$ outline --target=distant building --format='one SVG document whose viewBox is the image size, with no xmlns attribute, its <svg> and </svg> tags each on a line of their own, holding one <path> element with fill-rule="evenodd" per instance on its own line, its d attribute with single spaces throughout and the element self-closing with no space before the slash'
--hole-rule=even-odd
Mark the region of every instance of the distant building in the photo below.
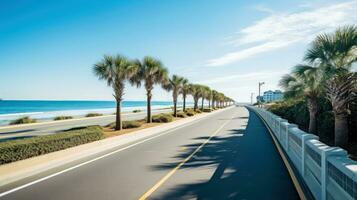
<svg viewBox="0 0 357 200">
<path fill-rule="evenodd" d="M 263 102 L 268 102 L 266 103 L 272 102 L 279 101 L 283 99 L 283 92 L 279 90 L 271 91 L 273 90 L 268 90 L 263 93 L 263 96 L 259 96 L 258 95 L 257 100 L 260 99 L 262 103 Z"/>
</svg>

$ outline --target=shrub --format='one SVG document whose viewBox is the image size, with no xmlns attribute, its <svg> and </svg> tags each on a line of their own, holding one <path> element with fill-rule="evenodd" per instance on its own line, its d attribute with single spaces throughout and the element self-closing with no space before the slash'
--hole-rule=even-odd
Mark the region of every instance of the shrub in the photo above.
<svg viewBox="0 0 357 200">
<path fill-rule="evenodd" d="M 30 138 L 8 141 L 0 143 L 0 164 L 8 163 L 32 157 L 64 149 L 98 140 L 103 138 L 102 128 L 98 126 L 87 127 L 77 128 L 55 134 L 43 136 L 39 136 Z"/>
<path fill-rule="evenodd" d="M 98 113 L 87 113 L 89 114 L 85 115 L 85 117 L 92 117 L 101 116 L 104 114 Z"/>
<path fill-rule="evenodd" d="M 134 113 L 142 112 L 140 111 L 142 110 L 137 109 L 132 111 Z"/>
<path fill-rule="evenodd" d="M 213 110 L 210 108 L 205 108 L 204 107 L 203 112 L 211 112 Z"/>
<path fill-rule="evenodd" d="M 123 129 L 137 128 L 141 126 L 143 124 L 138 121 L 123 121 L 122 124 Z"/>
<path fill-rule="evenodd" d="M 170 114 L 160 114 L 152 116 L 152 122 L 163 123 L 165 123 L 173 121 L 173 116 Z"/>
<path fill-rule="evenodd" d="M 182 111 L 178 112 L 177 113 L 177 117 L 182 118 L 183 118 L 187 117 L 186 113 Z"/>
<path fill-rule="evenodd" d="M 198 113 L 202 113 L 202 111 L 200 109 L 196 109 L 195 111 L 194 109 L 194 112 L 200 114 Z"/>
<path fill-rule="evenodd" d="M 143 122 L 141 119 L 141 121 L 135 120 L 131 121 L 123 121 L 122 124 L 122 128 L 124 129 L 137 128 L 141 126 Z M 116 123 L 114 122 L 112 123 L 111 123 L 108 125 L 106 125 L 110 128 L 114 129 L 116 125 Z"/>
<path fill-rule="evenodd" d="M 187 116 L 194 116 L 195 114 L 195 113 L 193 109 L 186 109 L 185 112 Z"/>
<path fill-rule="evenodd" d="M 73 117 L 71 116 L 58 116 L 53 119 L 56 121 L 60 120 L 73 119 Z"/>
<path fill-rule="evenodd" d="M 10 122 L 10 125 L 25 124 L 31 123 L 35 123 L 37 121 L 34 119 L 29 118 L 31 117 L 23 117 L 18 119 L 17 119 Z"/>
</svg>

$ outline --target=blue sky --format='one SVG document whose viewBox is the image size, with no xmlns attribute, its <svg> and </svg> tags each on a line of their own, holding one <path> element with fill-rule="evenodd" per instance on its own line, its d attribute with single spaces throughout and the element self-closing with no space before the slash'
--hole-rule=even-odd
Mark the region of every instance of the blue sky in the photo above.
<svg viewBox="0 0 357 200">
<path fill-rule="evenodd" d="M 147 54 L 161 59 L 171 73 L 187 77 L 191 82 L 205 84 L 241 102 L 250 102 L 250 92 L 257 94 L 257 81 L 266 81 L 263 90 L 278 89 L 277 83 L 282 74 L 287 73 L 291 67 L 300 62 L 311 40 L 319 33 L 333 31 L 336 27 L 357 22 L 357 1 L 324 1 L 320 0 L 304 1 L 249 1 L 227 0 L 166 0 L 116 1 L 112 0 L 94 1 L 83 0 L 41 1 L 20 0 L 14 1 L 0 0 L 0 98 L 7 99 L 79 99 L 112 100 L 112 90 L 92 74 L 91 67 L 105 54 L 122 54 L 132 58 L 141 58 Z M 144 89 L 137 89 L 127 85 L 125 100 L 145 100 Z M 171 100 L 171 95 L 156 87 L 154 93 L 154 100 Z"/>
</svg>

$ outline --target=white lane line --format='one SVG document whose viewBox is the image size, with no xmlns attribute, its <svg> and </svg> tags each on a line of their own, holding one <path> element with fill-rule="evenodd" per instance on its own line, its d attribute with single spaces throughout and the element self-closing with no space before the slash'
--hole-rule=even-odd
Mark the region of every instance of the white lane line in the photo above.
<svg viewBox="0 0 357 200">
<path fill-rule="evenodd" d="M 59 175 L 75 169 L 101 159 L 107 157 L 111 155 L 125 150 L 135 146 L 151 140 L 174 131 L 178 129 L 186 127 L 203 120 L 210 115 L 207 116 L 202 118 L 184 125 L 180 126 L 164 132 L 160 134 L 143 140 L 125 147 L 106 154 L 96 158 L 90 160 L 71 167 L 55 173 L 47 176 L 28 183 L 17 187 L 2 193 L 0 193 L 0 197 L 2 197 L 12 193 L 30 186 L 46 180 Z"/>
</svg>

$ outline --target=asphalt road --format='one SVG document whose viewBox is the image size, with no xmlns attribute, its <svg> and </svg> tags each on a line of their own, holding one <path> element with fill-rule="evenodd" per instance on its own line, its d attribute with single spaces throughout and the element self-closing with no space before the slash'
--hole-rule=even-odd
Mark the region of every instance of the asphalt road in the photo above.
<svg viewBox="0 0 357 200">
<path fill-rule="evenodd" d="M 31 124 L 18 126 L 14 126 L 0 127 L 0 142 L 12 139 L 19 139 L 36 136 L 42 135 L 53 134 L 65 130 L 72 128 L 84 126 L 97 125 L 105 126 L 115 121 L 115 115 L 108 115 L 106 116 L 94 117 L 77 119 L 71 120 L 64 120 L 47 123 Z M 146 116 L 146 112 L 141 112 L 137 113 L 126 113 L 122 114 L 123 120 L 131 120 L 144 119 Z M 153 110 L 152 112 L 153 114 L 162 113 L 172 112 L 172 109 L 163 109 L 161 110 Z"/>
<path fill-rule="evenodd" d="M 24 199 L 44 200 L 71 199 L 95 200 L 100 199 L 140 199 L 143 195 L 149 199 L 281 199 L 299 199 L 287 170 L 266 128 L 257 116 L 242 107 L 235 107 L 212 115 L 201 120 L 168 133 L 113 154 L 109 156 L 23 188 L 0 198 L 8 200 L 13 199 L 19 200 Z M 0 188 L 0 193 L 5 191 L 12 188 Z M 27 182 L 22 180 L 22 184 Z"/>
</svg>

